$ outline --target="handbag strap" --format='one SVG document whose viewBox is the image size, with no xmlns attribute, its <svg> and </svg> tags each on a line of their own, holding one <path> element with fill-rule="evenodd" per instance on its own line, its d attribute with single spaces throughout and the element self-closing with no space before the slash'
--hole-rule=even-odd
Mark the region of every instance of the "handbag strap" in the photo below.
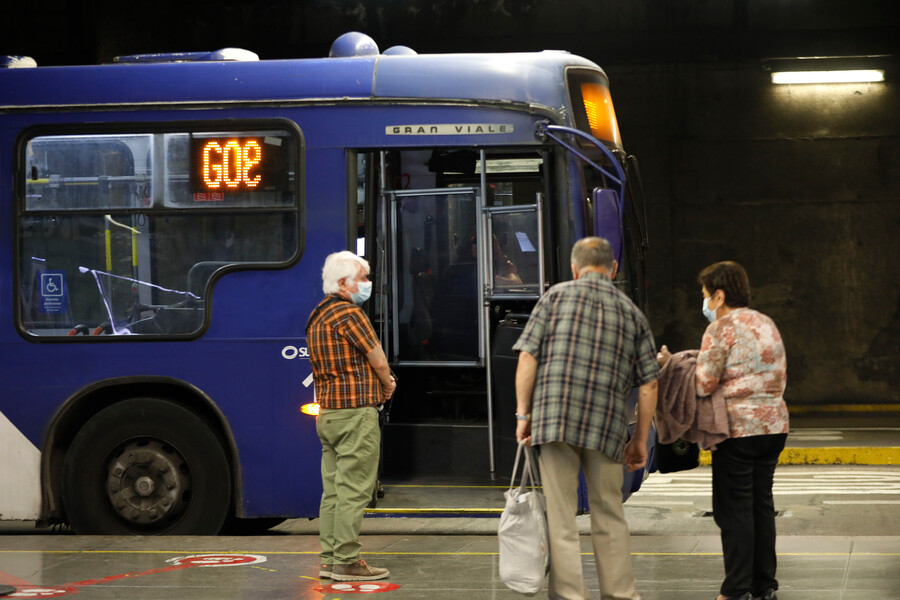
<svg viewBox="0 0 900 600">
<path fill-rule="evenodd" d="M 538 478 L 535 469 L 533 449 L 523 441 L 518 444 L 516 456 L 509 489 L 511 492 L 514 487 L 516 475 L 517 475 L 520 458 L 524 455 L 524 463 L 519 487 L 523 492 L 526 487 L 530 487 L 534 492 Z"/>
</svg>

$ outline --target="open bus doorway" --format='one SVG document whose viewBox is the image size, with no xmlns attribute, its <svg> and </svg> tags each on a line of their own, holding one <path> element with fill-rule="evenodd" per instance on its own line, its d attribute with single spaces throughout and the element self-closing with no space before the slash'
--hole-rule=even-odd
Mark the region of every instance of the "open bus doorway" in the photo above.
<svg viewBox="0 0 900 600">
<path fill-rule="evenodd" d="M 395 185 L 382 187 L 363 208 L 367 258 L 372 262 L 380 297 L 369 307 L 392 365 L 401 382 L 385 425 L 383 470 L 386 476 L 417 476 L 487 478 L 498 470 L 494 446 L 494 423 L 498 408 L 493 401 L 491 355 L 495 334 L 501 320 L 510 313 L 529 313 L 545 285 L 544 236 L 541 224 L 541 201 L 546 192 L 544 158 L 533 150 L 517 153 L 506 148 L 503 153 L 467 150 L 455 152 L 443 150 L 366 154 L 359 162 L 375 161 L 377 168 L 358 170 Z M 499 465 L 504 473 L 511 465 Z"/>
</svg>

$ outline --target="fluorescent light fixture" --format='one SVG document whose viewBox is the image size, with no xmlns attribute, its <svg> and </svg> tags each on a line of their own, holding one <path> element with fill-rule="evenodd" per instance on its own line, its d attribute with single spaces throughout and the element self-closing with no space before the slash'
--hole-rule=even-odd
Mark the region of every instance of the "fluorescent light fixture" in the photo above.
<svg viewBox="0 0 900 600">
<path fill-rule="evenodd" d="M 884 81 L 884 70 L 832 70 L 830 71 L 795 71 L 775 72 L 771 73 L 773 84 L 837 83 L 848 83 L 877 82 Z"/>
</svg>

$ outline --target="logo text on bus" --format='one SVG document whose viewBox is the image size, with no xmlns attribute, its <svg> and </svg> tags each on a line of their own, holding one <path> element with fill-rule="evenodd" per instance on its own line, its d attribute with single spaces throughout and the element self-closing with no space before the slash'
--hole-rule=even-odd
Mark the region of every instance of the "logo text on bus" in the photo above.
<svg viewBox="0 0 900 600">
<path fill-rule="evenodd" d="M 287 345 L 289 346 L 284 346 L 281 352 L 282 357 L 289 360 L 300 358 L 308 358 L 308 347 L 301 347 L 293 346 Z"/>
<path fill-rule="evenodd" d="M 392 125 L 385 127 L 385 135 L 495 135 L 510 134 L 514 132 L 514 126 L 510 124 L 496 124 L 492 123 L 482 124 L 469 124 L 460 123 L 456 124 L 426 124 Z"/>
</svg>

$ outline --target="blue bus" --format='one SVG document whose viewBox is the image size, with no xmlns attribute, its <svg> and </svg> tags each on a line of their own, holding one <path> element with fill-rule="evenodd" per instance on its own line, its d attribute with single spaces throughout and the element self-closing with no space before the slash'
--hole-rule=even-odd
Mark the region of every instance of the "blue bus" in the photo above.
<svg viewBox="0 0 900 600">
<path fill-rule="evenodd" d="M 372 263 L 376 291 L 367 308 L 401 384 L 384 425 L 383 474 L 423 475 L 455 480 L 509 471 L 513 401 L 509 345 L 522 321 L 546 286 L 569 278 L 568 250 L 576 239 L 593 233 L 611 239 L 624 269 L 618 283 L 641 303 L 644 245 L 635 161 L 623 151 L 605 72 L 592 62 L 564 52 L 420 55 L 403 46 L 380 51 L 372 39 L 355 32 L 337 38 L 327 59 L 263 60 L 245 50 L 121 57 L 105 65 L 41 67 L 25 56 L 0 60 L 0 353 L 3 372 L 0 405 L 0 519 L 70 524 L 77 533 L 213 534 L 236 520 L 316 517 L 321 490 L 314 392 L 304 336 L 306 318 L 322 296 L 320 272 L 326 255 L 343 248 L 357 251 Z"/>
</svg>

